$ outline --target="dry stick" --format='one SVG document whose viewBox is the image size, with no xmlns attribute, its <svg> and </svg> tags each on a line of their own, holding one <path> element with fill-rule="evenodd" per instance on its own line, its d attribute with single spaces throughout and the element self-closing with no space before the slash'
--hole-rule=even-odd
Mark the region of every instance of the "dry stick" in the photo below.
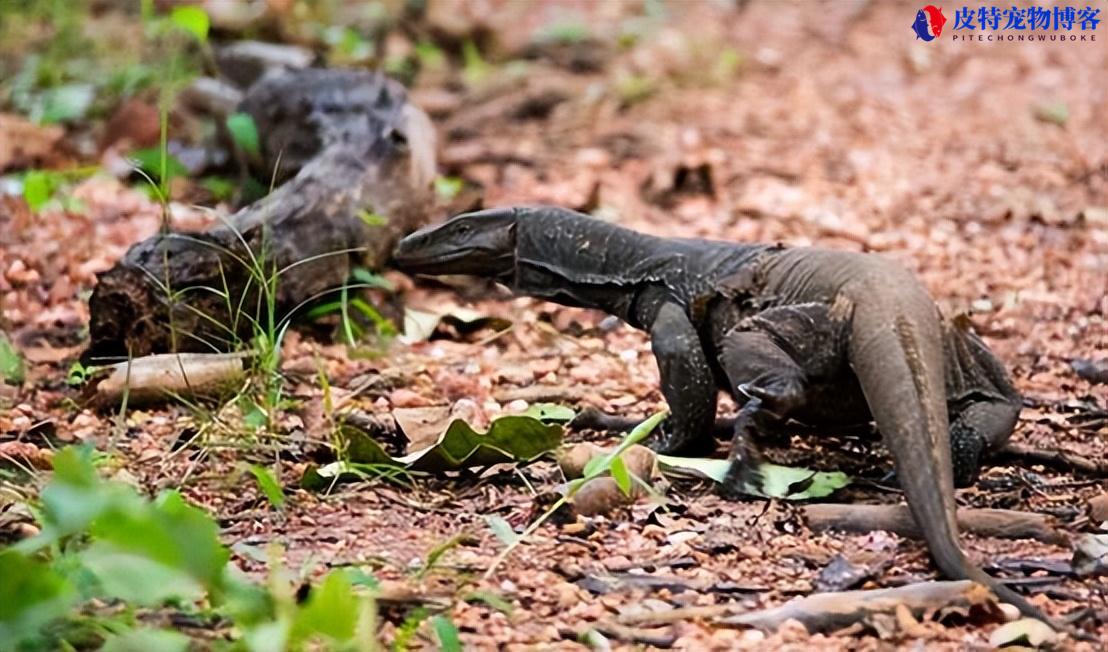
<svg viewBox="0 0 1108 652">
<path fill-rule="evenodd" d="M 592 627 L 602 634 L 621 640 L 661 648 L 669 648 L 673 646 L 677 637 L 672 631 L 666 630 L 661 631 L 648 629 L 637 628 L 610 621 L 598 621 Z"/>
<path fill-rule="evenodd" d="M 969 580 L 955 581 L 932 581 L 912 584 L 895 588 L 818 594 L 793 600 L 779 607 L 731 616 L 723 619 L 723 623 L 748 626 L 770 631 L 775 630 L 786 621 L 792 619 L 800 621 L 809 632 L 828 631 L 840 629 L 878 613 L 893 613 L 902 604 L 917 617 L 928 611 L 953 607 L 961 609 L 993 603 L 994 599 L 988 588 Z"/>
<path fill-rule="evenodd" d="M 747 608 L 739 604 L 729 603 L 724 604 L 675 608 L 663 611 L 624 614 L 619 617 L 619 622 L 626 625 L 635 625 L 647 623 L 660 624 L 679 622 L 685 622 L 698 619 L 716 620 L 745 612 Z"/>
<path fill-rule="evenodd" d="M 1041 464 L 1067 471 L 1077 470 L 1082 472 L 1099 476 L 1108 476 L 1108 460 L 1098 460 L 1083 456 L 1073 452 L 1059 449 L 1042 449 L 1019 443 L 1009 443 L 997 453 L 998 457 L 1013 459 L 1023 462 Z"/>
<path fill-rule="evenodd" d="M 912 538 L 922 538 L 922 533 L 906 505 L 827 504 L 803 505 L 801 509 L 809 528 L 816 531 L 833 530 L 852 532 L 889 531 Z M 961 509 L 957 509 L 957 520 L 960 530 L 983 536 L 1012 539 L 1028 538 L 1056 545 L 1068 545 L 1068 539 L 1064 533 L 1054 527 L 1052 518 L 1041 514 L 1003 509 Z"/>
</svg>

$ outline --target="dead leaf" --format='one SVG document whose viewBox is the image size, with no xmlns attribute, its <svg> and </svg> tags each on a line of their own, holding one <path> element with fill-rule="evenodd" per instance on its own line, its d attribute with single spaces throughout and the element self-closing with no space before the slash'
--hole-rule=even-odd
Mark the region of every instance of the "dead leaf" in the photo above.
<svg viewBox="0 0 1108 652">
<path fill-rule="evenodd" d="M 13 114 L 0 114 L 0 173 L 12 169 L 29 168 L 41 166 L 54 158 L 54 151 L 64 134 L 64 130 L 58 125 L 41 126 Z"/>
<path fill-rule="evenodd" d="M 1024 618 L 1004 624 L 993 631 L 989 638 L 989 645 L 995 647 L 1020 646 L 1028 646 L 1036 649 L 1053 644 L 1058 638 L 1057 633 L 1042 621 L 1031 618 Z"/>
</svg>

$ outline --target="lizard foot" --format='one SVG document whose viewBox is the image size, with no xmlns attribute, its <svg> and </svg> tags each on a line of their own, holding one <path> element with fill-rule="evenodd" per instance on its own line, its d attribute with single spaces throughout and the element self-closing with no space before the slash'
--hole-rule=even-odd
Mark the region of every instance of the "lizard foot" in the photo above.
<svg viewBox="0 0 1108 652">
<path fill-rule="evenodd" d="M 744 463 L 739 460 L 733 460 L 722 482 L 717 488 L 717 493 L 724 499 L 734 501 L 750 498 L 753 494 L 751 490 L 760 491 L 764 480 L 762 473 L 757 466 Z"/>
<path fill-rule="evenodd" d="M 641 443 L 655 452 L 664 455 L 706 456 L 714 452 L 716 445 L 715 439 L 709 435 L 690 439 L 686 436 L 680 436 L 675 432 L 669 416 Z"/>
</svg>

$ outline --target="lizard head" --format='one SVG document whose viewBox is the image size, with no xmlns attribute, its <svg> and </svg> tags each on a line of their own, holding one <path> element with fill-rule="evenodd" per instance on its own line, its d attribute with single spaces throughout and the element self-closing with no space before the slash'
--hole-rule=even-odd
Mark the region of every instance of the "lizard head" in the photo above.
<svg viewBox="0 0 1108 652">
<path fill-rule="evenodd" d="M 513 273 L 515 266 L 516 224 L 522 213 L 528 209 L 509 207 L 478 211 L 459 215 L 443 223 L 422 229 L 402 239 L 393 253 L 393 263 L 407 273 L 437 275 L 444 274 L 467 274 L 490 278 L 504 277 Z"/>
</svg>

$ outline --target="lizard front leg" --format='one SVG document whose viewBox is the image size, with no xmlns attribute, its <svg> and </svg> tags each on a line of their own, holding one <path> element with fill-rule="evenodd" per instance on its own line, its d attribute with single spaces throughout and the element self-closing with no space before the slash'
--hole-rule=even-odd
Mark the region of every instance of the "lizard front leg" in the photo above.
<svg viewBox="0 0 1108 652">
<path fill-rule="evenodd" d="M 980 458 L 985 453 L 1002 447 L 1013 433 L 1023 402 L 1004 367 L 981 339 L 963 327 L 952 325 L 945 332 L 946 376 L 952 469 L 955 487 L 970 487 L 976 482 L 980 468 Z"/>
<path fill-rule="evenodd" d="M 955 486 L 961 488 L 972 486 L 978 478 L 981 463 L 980 458 L 983 453 L 989 450 L 994 450 L 1004 443 L 1012 433 L 1020 410 L 1020 406 L 996 400 L 990 400 L 971 403 L 951 418 L 950 433 L 951 459 Z"/>
<path fill-rule="evenodd" d="M 650 326 L 651 346 L 659 369 L 662 393 L 669 407 L 670 415 L 645 443 L 656 452 L 669 454 L 714 447 L 715 443 L 712 435 L 718 392 L 712 371 L 695 327 L 679 305 L 666 301 L 658 307 Z"/>
<path fill-rule="evenodd" d="M 755 435 L 768 429 L 771 424 L 781 422 L 805 401 L 804 372 L 793 358 L 776 344 L 767 333 L 755 331 L 746 332 L 736 331 L 727 335 L 721 351 L 720 362 L 732 386 L 737 401 L 744 402 L 737 416 L 729 458 L 730 466 L 720 489 L 722 495 L 732 499 L 739 498 L 747 485 L 761 485 L 759 467 L 763 459 L 754 442 Z"/>
</svg>

